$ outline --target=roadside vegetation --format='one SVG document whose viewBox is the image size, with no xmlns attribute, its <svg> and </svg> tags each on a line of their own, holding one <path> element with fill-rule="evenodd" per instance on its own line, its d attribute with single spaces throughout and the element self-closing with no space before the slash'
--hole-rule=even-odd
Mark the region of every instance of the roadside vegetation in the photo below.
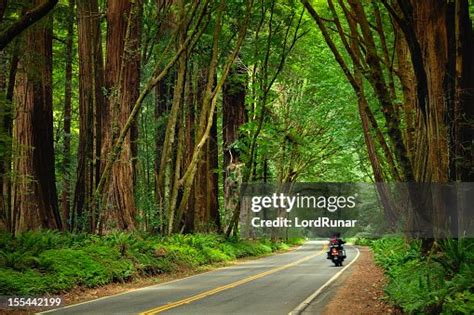
<svg viewBox="0 0 474 315">
<path fill-rule="evenodd" d="M 142 0 L 20 0 L 0 2 L 0 294 L 35 294 L 65 292 L 77 286 L 92 287 L 183 270 L 284 249 L 292 244 L 240 240 L 242 195 L 244 184 L 347 183 L 397 183 L 424 184 L 474 183 L 473 108 L 474 92 L 474 1 L 360 0 L 257 0 Z M 474 313 L 472 240 L 425 242 L 407 242 L 402 238 L 368 241 L 389 280 L 386 290 L 389 300 L 407 313 Z M 435 235 L 448 224 L 462 235 L 469 230 L 470 199 L 449 203 L 432 188 L 420 199 L 416 189 L 406 193 L 414 215 L 434 224 L 425 235 Z M 399 194 L 378 184 L 375 209 L 383 210 L 383 219 L 408 215 L 398 204 Z M 368 214 L 360 222 L 361 231 L 371 233 L 377 220 Z M 419 226 L 409 226 L 407 231 L 419 231 Z"/>
<path fill-rule="evenodd" d="M 357 245 L 367 245 L 372 248 L 376 262 L 384 269 L 388 282 L 385 288 L 385 292 L 389 302 L 409 314 L 474 314 L 474 239 L 463 239 L 459 240 L 449 239 L 437 242 L 429 255 L 422 255 L 420 241 L 406 241 L 401 237 L 387 237 L 382 239 L 372 240 L 364 238 L 355 240 Z"/>
<path fill-rule="evenodd" d="M 272 242 L 268 240 L 252 240 L 226 239 L 216 234 L 175 235 L 167 237 L 162 237 L 136 233 L 126 233 L 122 232 L 101 236 L 86 234 L 73 234 L 50 231 L 25 232 L 16 238 L 5 233 L 0 236 L 0 295 L 23 295 L 65 292 L 77 286 L 95 287 L 111 283 L 121 283 L 140 277 L 153 276 L 185 270 L 194 270 L 202 266 L 231 261 L 237 258 L 265 255 L 279 250 L 287 250 L 290 246 L 302 243 L 302 239 L 291 239 L 287 242 Z"/>
</svg>

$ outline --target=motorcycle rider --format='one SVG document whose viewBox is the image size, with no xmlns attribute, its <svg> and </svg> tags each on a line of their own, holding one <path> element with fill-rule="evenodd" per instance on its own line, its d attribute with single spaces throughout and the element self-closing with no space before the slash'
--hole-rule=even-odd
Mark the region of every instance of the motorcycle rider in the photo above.
<svg viewBox="0 0 474 315">
<path fill-rule="evenodd" d="M 337 245 L 342 250 L 344 249 L 343 246 L 343 244 L 347 243 L 343 240 L 342 241 L 341 234 L 338 232 L 335 233 L 334 232 L 329 241 L 329 245 L 327 254 L 327 258 L 330 259 L 331 257 L 330 252 L 331 254 L 331 249 L 332 247 Z M 345 259 L 345 254 L 344 257 Z"/>
</svg>

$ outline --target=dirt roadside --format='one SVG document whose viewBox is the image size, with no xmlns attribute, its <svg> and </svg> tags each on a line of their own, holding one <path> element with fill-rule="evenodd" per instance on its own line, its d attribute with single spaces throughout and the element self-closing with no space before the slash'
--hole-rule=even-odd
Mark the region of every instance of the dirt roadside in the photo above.
<svg viewBox="0 0 474 315">
<path fill-rule="evenodd" d="M 374 263 L 372 251 L 367 247 L 359 247 L 360 253 L 360 257 L 326 290 L 322 293 L 304 310 L 303 314 L 319 314 L 323 315 L 330 314 L 370 315 L 402 314 L 399 310 L 389 305 L 384 299 L 383 288 L 385 283 L 385 279 L 382 269 Z"/>
</svg>

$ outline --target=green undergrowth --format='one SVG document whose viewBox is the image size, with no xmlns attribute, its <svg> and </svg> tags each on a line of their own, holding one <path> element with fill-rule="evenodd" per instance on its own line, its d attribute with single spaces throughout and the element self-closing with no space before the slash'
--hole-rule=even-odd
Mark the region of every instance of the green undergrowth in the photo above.
<svg viewBox="0 0 474 315">
<path fill-rule="evenodd" d="M 265 255 L 275 251 L 288 249 L 292 245 L 300 244 L 302 239 L 292 239 L 287 242 L 272 242 L 268 240 L 243 240 L 233 239 L 227 240 L 222 236 L 214 234 L 175 235 L 167 237 L 126 233 L 115 233 L 104 236 L 62 233 L 51 231 L 28 232 L 14 238 L 7 234 L 0 234 L 0 295 L 27 295 L 65 292 L 77 286 L 96 287 L 110 283 L 130 281 L 135 278 L 195 269 L 201 266 L 230 261 L 242 257 Z"/>
<path fill-rule="evenodd" d="M 388 281 L 385 290 L 388 300 L 408 314 L 474 314 L 474 239 L 455 240 L 451 239 L 441 241 L 437 243 L 432 253 L 426 256 L 421 255 L 420 241 L 406 241 L 400 237 L 392 237 L 375 240 L 367 239 L 357 240 L 356 244 L 369 245 L 373 249 L 375 261 L 385 270 Z"/>
</svg>

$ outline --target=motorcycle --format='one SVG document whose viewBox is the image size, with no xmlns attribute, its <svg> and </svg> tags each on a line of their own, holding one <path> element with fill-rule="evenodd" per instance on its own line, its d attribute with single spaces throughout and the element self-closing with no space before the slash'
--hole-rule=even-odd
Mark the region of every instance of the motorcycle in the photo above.
<svg viewBox="0 0 474 315">
<path fill-rule="evenodd" d="M 346 257 L 344 247 L 343 249 L 342 245 L 336 244 L 331 244 L 329 250 L 327 259 L 331 259 L 331 261 L 335 264 L 336 268 L 338 266 L 342 266 L 343 262 Z"/>
</svg>

